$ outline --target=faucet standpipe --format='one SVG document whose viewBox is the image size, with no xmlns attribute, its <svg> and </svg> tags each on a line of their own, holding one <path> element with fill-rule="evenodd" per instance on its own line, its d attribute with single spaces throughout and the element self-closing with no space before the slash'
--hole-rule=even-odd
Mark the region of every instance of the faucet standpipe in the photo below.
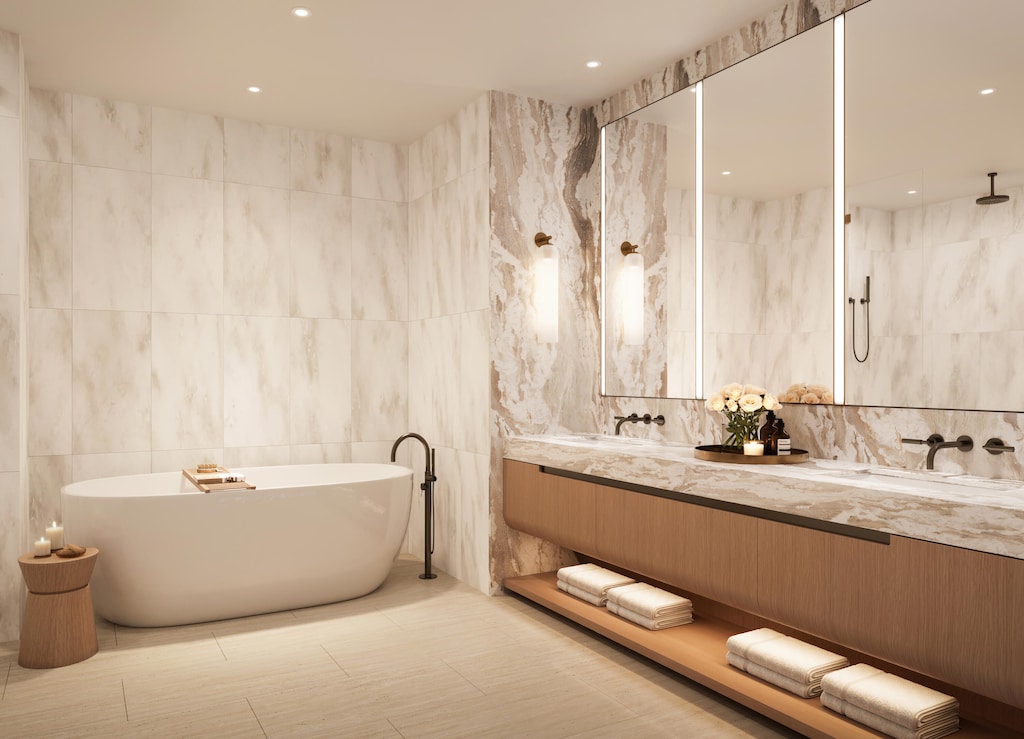
<svg viewBox="0 0 1024 739">
<path fill-rule="evenodd" d="M 411 438 L 418 440 L 423 446 L 426 460 L 426 466 L 424 474 L 424 481 L 420 486 L 425 495 L 424 526 L 424 573 L 419 575 L 419 579 L 435 579 L 438 575 L 431 573 L 431 556 L 434 550 L 433 511 L 433 485 L 436 480 L 436 460 L 435 451 L 421 435 L 410 432 L 398 438 L 393 445 L 390 457 L 392 464 L 396 461 L 397 449 L 404 440 Z"/>
</svg>

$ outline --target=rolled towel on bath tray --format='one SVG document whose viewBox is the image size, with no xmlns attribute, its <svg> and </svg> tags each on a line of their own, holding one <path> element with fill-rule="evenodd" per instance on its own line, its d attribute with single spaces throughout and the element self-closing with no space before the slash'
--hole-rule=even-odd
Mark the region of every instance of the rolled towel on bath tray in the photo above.
<svg viewBox="0 0 1024 739">
<path fill-rule="evenodd" d="M 804 697 L 812 697 L 820 693 L 823 676 L 849 665 L 849 660 L 843 656 L 787 636 L 768 628 L 761 628 L 728 637 L 726 644 L 728 661 L 738 668 Z M 776 675 L 785 679 L 776 681 L 771 678 Z M 751 665 L 755 665 L 760 669 L 751 669 Z M 735 659 L 729 659 L 730 653 Z"/>
<path fill-rule="evenodd" d="M 591 563 L 586 563 L 562 568 L 557 571 L 557 581 L 564 582 L 573 587 L 597 597 L 600 602 L 594 604 L 603 606 L 607 598 L 608 589 L 636 582 L 631 578 Z"/>
<path fill-rule="evenodd" d="M 614 604 L 646 618 L 655 621 L 676 616 L 690 616 L 692 621 L 693 603 L 688 599 L 658 588 L 647 583 L 637 582 L 631 584 L 615 587 L 609 590 L 607 594 L 609 605 Z"/>
</svg>

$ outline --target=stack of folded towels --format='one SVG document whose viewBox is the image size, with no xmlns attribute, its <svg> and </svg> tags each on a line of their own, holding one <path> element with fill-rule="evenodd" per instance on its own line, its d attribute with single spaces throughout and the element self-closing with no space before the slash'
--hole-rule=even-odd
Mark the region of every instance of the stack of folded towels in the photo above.
<svg viewBox="0 0 1024 739">
<path fill-rule="evenodd" d="M 591 604 L 602 607 L 606 604 L 609 590 L 615 587 L 635 583 L 634 579 L 591 563 L 577 565 L 560 568 L 557 572 L 557 587 L 562 590 Z"/>
<path fill-rule="evenodd" d="M 663 629 L 693 622 L 693 609 L 691 600 L 642 582 L 611 588 L 607 594 L 607 610 L 651 630 Z"/>
<path fill-rule="evenodd" d="M 959 726 L 958 701 L 953 697 L 864 664 L 859 664 L 828 674 L 823 678 L 821 700 L 823 705 L 873 729 L 897 739 L 937 739 L 957 731 Z"/>
<path fill-rule="evenodd" d="M 763 680 L 805 698 L 813 697 L 821 693 L 823 677 L 832 672 L 848 666 L 849 662 L 847 658 L 785 635 L 768 628 L 760 628 L 755 630 L 731 636 L 726 642 L 728 663 Z"/>
</svg>

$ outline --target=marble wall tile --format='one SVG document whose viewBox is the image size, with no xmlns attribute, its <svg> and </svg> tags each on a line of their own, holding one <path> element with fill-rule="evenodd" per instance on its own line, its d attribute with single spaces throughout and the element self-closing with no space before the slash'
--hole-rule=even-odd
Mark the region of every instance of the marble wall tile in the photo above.
<svg viewBox="0 0 1024 739">
<path fill-rule="evenodd" d="M 224 220 L 223 186 L 218 182 L 173 176 L 154 175 L 152 179 L 152 266 L 153 272 L 152 311 L 163 312 L 216 314 L 223 310 Z"/>
<path fill-rule="evenodd" d="M 355 198 L 352 202 L 352 219 L 351 308 L 353 319 L 408 321 L 410 284 L 409 269 L 408 217 L 409 207 L 405 204 Z"/>
<path fill-rule="evenodd" d="M 289 464 L 311 464 L 342 463 L 351 462 L 349 444 L 337 443 L 330 444 L 315 444 L 291 445 Z"/>
<path fill-rule="evenodd" d="M 978 206 L 973 196 L 928 205 L 925 209 L 924 220 L 924 239 L 927 246 L 942 245 L 974 239 L 999 237 L 1011 235 L 1014 229 L 1014 210 L 1004 205 Z"/>
<path fill-rule="evenodd" d="M 483 310 L 489 307 L 490 296 L 488 281 L 481 276 L 489 274 L 490 260 L 489 174 L 487 168 L 475 168 L 459 180 L 459 196 L 461 208 L 461 268 L 462 282 L 460 288 L 453 288 L 456 295 L 460 295 L 459 312 Z"/>
<path fill-rule="evenodd" d="M 1010 409 L 1017 410 L 1017 414 L 1004 414 L 1008 417 L 1015 415 L 1024 416 L 1024 386 L 1019 380 L 1019 369 L 1024 361 L 1024 331 L 1008 331 L 996 333 L 984 333 L 979 336 L 978 349 L 979 364 L 976 388 L 978 405 L 970 407 L 1000 411 Z M 1000 357 L 1001 361 L 989 361 L 993 357 Z"/>
<path fill-rule="evenodd" d="M 981 333 L 960 333 L 956 334 L 926 334 L 922 340 L 923 364 L 926 386 L 922 397 L 932 399 L 934 404 L 942 407 L 959 408 L 980 408 L 981 374 Z M 1022 404 L 997 406 L 996 408 L 1024 408 Z"/>
<path fill-rule="evenodd" d="M 72 302 L 72 165 L 40 161 L 30 161 L 29 173 L 29 283 L 30 305 L 41 308 L 71 308 Z"/>
<path fill-rule="evenodd" d="M 24 582 L 16 559 L 28 549 L 28 537 L 23 529 L 24 515 L 22 504 L 20 472 L 12 472 L 0 472 L 0 490 L 5 491 L 0 497 L 0 603 L 5 604 L 0 610 L 0 639 L 11 641 L 18 639 L 20 633 L 21 615 L 25 589 Z"/>
<path fill-rule="evenodd" d="M 285 190 L 230 184 L 224 184 L 224 312 L 228 314 L 256 316 L 287 316 L 289 312 L 289 193 Z"/>
<path fill-rule="evenodd" d="M 72 163 L 72 94 L 47 91 L 33 88 L 29 92 L 29 104 L 30 118 L 28 142 L 28 151 L 30 159 L 54 162 Z"/>
<path fill-rule="evenodd" d="M 395 440 L 391 440 L 360 442 L 355 442 L 345 445 L 348 449 L 349 457 L 347 461 L 373 463 L 390 463 L 390 451 Z M 411 447 L 407 442 L 404 446 L 400 447 L 396 454 L 396 463 L 416 469 L 423 470 L 425 466 L 422 459 L 422 451 L 415 466 L 411 460 Z M 404 434 L 406 430 L 396 435 L 395 439 Z"/>
<path fill-rule="evenodd" d="M 439 299 L 436 292 L 441 288 L 435 285 L 431 278 L 435 272 L 434 260 L 434 251 L 435 193 L 431 193 L 423 197 L 410 202 L 408 206 L 408 298 L 409 319 L 414 320 L 435 316 Z"/>
<path fill-rule="evenodd" d="M 290 156 L 291 189 L 296 190 L 346 196 L 351 194 L 351 139 L 340 135 L 292 129 L 291 133 Z"/>
<path fill-rule="evenodd" d="M 97 454 L 77 454 L 72 457 L 72 482 L 111 477 L 130 475 L 147 474 L 151 472 L 151 452 L 140 452 L 101 453 Z"/>
<path fill-rule="evenodd" d="M 960 333 L 972 330 L 978 317 L 982 315 L 983 295 L 980 287 L 977 267 L 980 261 L 982 248 L 979 240 L 960 242 L 930 247 L 930 257 L 925 261 L 921 282 L 929 287 L 922 295 L 924 301 L 922 310 L 924 331 L 928 333 Z"/>
<path fill-rule="evenodd" d="M 95 167 L 74 166 L 72 180 L 73 306 L 77 308 L 100 310 L 147 311 L 151 309 L 151 177 L 147 174 Z"/>
<path fill-rule="evenodd" d="M 427 135 L 411 144 L 408 151 L 409 191 L 409 199 L 416 199 L 454 180 L 460 172 L 461 139 L 458 124 L 458 117 L 448 120 L 430 130 Z"/>
<path fill-rule="evenodd" d="M 200 463 L 212 463 L 223 464 L 224 456 L 224 448 L 206 448 L 202 449 L 188 449 L 154 450 L 151 455 L 151 472 L 164 472 L 179 471 L 185 468 L 193 468 Z"/>
<path fill-rule="evenodd" d="M 247 467 L 270 466 L 280 466 L 290 464 L 290 446 L 277 446 L 241 447 L 228 448 L 224 449 L 224 465 L 231 469 Z"/>
<path fill-rule="evenodd" d="M 424 436 L 434 446 L 455 447 L 455 428 L 461 423 L 460 405 L 462 390 L 461 360 L 452 361 L 462 353 L 460 322 L 458 315 L 412 322 L 409 326 L 408 401 L 408 421 L 410 428 Z"/>
<path fill-rule="evenodd" d="M 22 290 L 22 250 L 24 219 L 20 217 L 0 217 L 0 294 L 20 294 Z M 25 184 L 22 166 L 5 166 L 0 169 L 0 212 L 14 215 L 23 212 L 22 207 L 27 196 L 23 191 Z M 5 162 L 12 155 L 17 155 L 22 149 L 22 124 L 19 118 L 0 116 L 0 151 L 4 152 Z"/>
<path fill-rule="evenodd" d="M 240 316 L 227 316 L 224 320 L 224 444 L 226 448 L 288 445 L 289 441 L 289 391 L 290 377 L 289 344 L 289 319 Z"/>
<path fill-rule="evenodd" d="M 460 174 L 465 174 L 474 169 L 482 167 L 486 168 L 489 161 L 489 114 L 490 106 L 489 93 L 484 93 L 472 103 L 461 110 L 456 118 L 460 141 Z"/>
<path fill-rule="evenodd" d="M 21 385 L 24 381 L 20 364 L 20 346 L 23 339 L 20 329 L 21 315 L 21 297 L 17 295 L 0 295 L 0 345 L 6 349 L 0 354 L 0 471 L 16 471 L 20 469 L 21 449 Z"/>
<path fill-rule="evenodd" d="M 352 326 L 352 440 L 356 442 L 393 440 L 408 431 L 409 413 L 407 369 L 415 358 L 410 357 L 407 325 L 399 322 L 357 321 Z"/>
<path fill-rule="evenodd" d="M 151 110 L 149 106 L 123 101 L 115 101 L 75 94 L 72 103 L 72 151 L 74 164 L 143 172 L 150 172 L 152 162 L 151 153 L 152 141 Z"/>
<path fill-rule="evenodd" d="M 764 310 L 766 295 L 765 275 L 767 259 L 764 246 L 715 240 L 706 242 L 704 260 L 706 274 L 714 277 L 705 280 L 704 297 L 705 330 L 720 333 L 762 333 L 764 329 Z"/>
<path fill-rule="evenodd" d="M 291 319 L 290 326 L 291 367 L 290 420 L 290 441 L 292 445 L 319 444 L 350 441 L 351 435 L 351 389 L 352 343 L 350 322 L 330 319 Z"/>
<path fill-rule="evenodd" d="M 355 138 L 352 142 L 352 197 L 398 202 L 408 202 L 408 155 L 405 147 L 392 144 Z"/>
<path fill-rule="evenodd" d="M 152 317 L 152 450 L 219 448 L 224 445 L 223 358 L 222 320 L 221 316 L 154 313 Z"/>
<path fill-rule="evenodd" d="M 62 487 L 72 482 L 72 458 L 69 454 L 57 456 L 29 456 L 28 461 L 28 481 L 30 496 L 29 518 L 27 524 L 27 531 L 30 537 L 37 538 L 42 535 L 46 528 L 52 521 L 63 521 L 61 493 Z"/>
<path fill-rule="evenodd" d="M 974 329 L 983 332 L 1024 330 L 1024 295 L 1019 286 L 1024 283 L 1024 260 L 1020 259 L 1024 251 L 1024 230 L 1012 236 L 982 240 L 980 260 L 976 267 L 979 277 L 979 288 L 982 294 L 982 307 Z"/>
<path fill-rule="evenodd" d="M 455 391 L 451 397 L 457 401 L 459 419 L 454 428 L 454 447 L 464 452 L 486 456 L 489 450 L 490 400 L 489 376 L 490 336 L 489 314 L 485 309 L 460 314 L 456 317 L 458 322 L 459 374 Z"/>
<path fill-rule="evenodd" d="M 29 455 L 71 455 L 72 447 L 72 312 L 68 310 L 42 309 L 30 309 L 28 324 L 28 396 L 27 451 Z"/>
<path fill-rule="evenodd" d="M 224 180 L 224 121 L 220 117 L 159 107 L 153 107 L 152 112 L 152 173 L 219 181 Z"/>
<path fill-rule="evenodd" d="M 0 117 L 20 118 L 22 113 L 22 49 L 19 35 L 10 31 L 0 30 Z"/>
<path fill-rule="evenodd" d="M 771 344 L 770 338 L 762 334 L 704 332 L 704 358 L 705 362 L 703 382 L 706 394 L 710 394 L 727 384 L 733 382 L 760 384 L 767 383 L 767 347 Z"/>
<path fill-rule="evenodd" d="M 225 182 L 276 188 L 288 188 L 290 183 L 290 144 L 289 129 L 284 127 L 225 118 L 224 123 L 224 178 Z"/>
<path fill-rule="evenodd" d="M 75 455 L 149 451 L 151 436 L 151 325 L 149 313 L 142 313 L 77 310 L 73 316 L 72 448 Z"/>
<path fill-rule="evenodd" d="M 296 317 L 347 318 L 351 316 L 353 282 L 352 213 L 353 206 L 350 198 L 316 193 L 292 192 L 290 198 L 290 315 Z"/>
</svg>

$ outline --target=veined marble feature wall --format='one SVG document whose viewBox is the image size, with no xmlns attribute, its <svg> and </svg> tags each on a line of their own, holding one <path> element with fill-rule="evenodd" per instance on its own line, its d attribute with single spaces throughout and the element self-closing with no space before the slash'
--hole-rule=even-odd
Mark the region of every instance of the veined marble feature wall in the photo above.
<svg viewBox="0 0 1024 739">
<path fill-rule="evenodd" d="M 3 163 L 0 173 L 0 346 L 4 347 L 0 359 L 0 642 L 18 639 L 24 586 L 17 558 L 29 550 L 32 531 L 27 523 L 28 506 L 25 437 L 25 411 L 27 402 L 25 329 L 27 308 L 26 265 L 27 257 L 27 159 L 24 145 L 27 122 L 27 89 L 21 41 L 18 35 L 0 29 L 0 159 Z"/>
<path fill-rule="evenodd" d="M 392 441 L 407 430 L 407 167 L 404 147 L 73 94 L 31 91 L 30 173 L 29 456 L 32 531 L 59 516 L 59 488 L 68 482 L 103 476 L 179 469 L 203 460 L 233 466 L 386 459 Z"/>
</svg>

